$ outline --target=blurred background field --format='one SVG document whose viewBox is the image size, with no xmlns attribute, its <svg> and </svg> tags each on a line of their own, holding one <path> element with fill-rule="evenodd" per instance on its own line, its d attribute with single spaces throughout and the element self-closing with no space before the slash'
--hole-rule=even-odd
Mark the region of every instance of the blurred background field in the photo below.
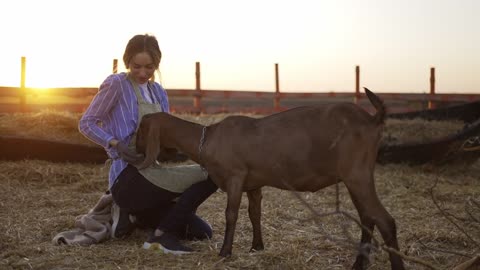
<svg viewBox="0 0 480 270">
<path fill-rule="evenodd" d="M 71 142 L 81 144 L 95 145 L 78 132 L 78 122 L 82 113 L 76 113 L 52 110 L 43 110 L 39 112 L 28 113 L 0 114 L 0 135 L 11 135 L 46 139 Z M 461 129 L 465 124 L 461 121 L 428 121 L 419 118 L 409 120 L 387 119 L 383 137 L 399 142 L 419 141 L 420 142 L 442 137 L 453 133 Z M 217 114 L 184 114 L 174 113 L 174 115 L 183 119 L 197 123 L 209 125 L 217 122 L 232 114 L 221 113 Z M 261 117 L 265 115 L 245 114 L 244 115 L 252 117 Z"/>
</svg>

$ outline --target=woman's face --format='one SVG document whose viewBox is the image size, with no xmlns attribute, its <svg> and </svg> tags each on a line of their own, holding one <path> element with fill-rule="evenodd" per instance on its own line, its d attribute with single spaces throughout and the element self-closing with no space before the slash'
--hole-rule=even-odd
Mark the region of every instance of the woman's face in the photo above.
<svg viewBox="0 0 480 270">
<path fill-rule="evenodd" d="M 139 84 L 143 84 L 147 82 L 153 75 L 156 68 L 152 58 L 147 52 L 141 52 L 132 57 L 131 62 L 130 60 L 129 66 L 130 72 L 134 80 Z"/>
</svg>

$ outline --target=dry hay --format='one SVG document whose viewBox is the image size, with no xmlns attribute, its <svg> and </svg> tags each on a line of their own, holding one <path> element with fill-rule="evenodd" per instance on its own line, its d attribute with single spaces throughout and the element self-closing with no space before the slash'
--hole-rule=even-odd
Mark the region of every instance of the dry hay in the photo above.
<svg viewBox="0 0 480 270">
<path fill-rule="evenodd" d="M 95 145 L 78 132 L 78 122 L 82 114 L 76 113 L 62 112 L 51 110 L 44 110 L 37 113 L 24 113 L 4 114 L 0 115 L 0 135 L 4 135 L 26 137 L 31 137 L 39 139 L 46 139 L 64 142 L 70 142 L 74 143 Z"/>
<path fill-rule="evenodd" d="M 85 214 L 95 203 L 105 189 L 106 169 L 99 165 L 57 164 L 40 161 L 0 162 L 0 193 L 3 197 L 0 201 L 0 269 L 64 269 L 130 269 L 134 268 L 157 269 L 189 269 L 194 267 L 204 269 L 344 269 L 352 265 L 356 251 L 346 244 L 346 240 L 332 241 L 326 238 L 346 239 L 341 224 L 345 223 L 356 240 L 359 236 L 359 228 L 341 216 L 322 217 L 317 224 L 312 219 L 312 214 L 290 192 L 269 188 L 264 189 L 262 228 L 267 250 L 255 253 L 248 253 L 252 235 L 247 213 L 247 199 L 243 198 L 235 237 L 234 254 L 231 259 L 219 262 L 218 253 L 222 243 L 225 223 L 224 211 L 226 204 L 226 195 L 222 192 L 215 193 L 199 208 L 199 215 L 211 223 L 214 230 L 214 237 L 209 241 L 187 243 L 199 251 L 192 255 L 178 257 L 158 254 L 140 249 L 147 233 L 139 230 L 127 240 L 111 240 L 89 247 L 55 246 L 50 242 L 56 233 L 73 228 L 74 217 Z M 480 162 L 468 168 L 450 168 L 439 171 L 431 171 L 428 167 L 414 168 L 398 165 L 378 166 L 376 172 L 376 183 L 381 200 L 397 221 L 399 242 L 403 252 L 437 265 L 449 267 L 464 259 L 456 255 L 435 251 L 426 247 L 453 251 L 471 255 L 478 248 L 440 213 L 430 198 L 429 189 L 437 178 L 439 182 L 435 190 L 437 200 L 478 243 L 480 224 L 473 222 L 465 210 L 467 207 L 473 216 L 480 220 L 480 209 L 471 206 L 471 200 L 480 201 Z M 330 187 L 315 193 L 302 193 L 303 198 L 319 212 L 332 212 L 335 208 L 335 189 Z M 387 269 L 389 265 L 385 251 L 372 254 L 371 269 Z M 341 208 L 357 216 L 345 188 L 340 184 Z M 411 269 L 423 269 L 417 265 L 409 263 Z"/>
<path fill-rule="evenodd" d="M 454 133 L 460 130 L 464 127 L 464 122 L 456 120 L 446 121 L 435 121 L 437 120 L 428 121 L 418 118 L 407 120 L 393 119 L 387 119 L 383 135 L 383 141 L 392 144 L 419 142 L 426 142 L 433 139 L 437 139 Z"/>
<path fill-rule="evenodd" d="M 143 231 L 137 231 L 129 238 L 122 240 L 110 240 L 90 247 L 56 246 L 50 242 L 58 232 L 73 229 L 75 217 L 86 213 L 96 202 L 106 188 L 107 182 L 107 169 L 101 165 L 58 164 L 41 161 L 25 161 L 21 162 L 0 162 L 0 269 L 236 269 L 348 269 L 353 263 L 357 251 L 348 244 L 344 231 L 345 227 L 358 242 L 360 230 L 344 217 L 339 215 L 324 217 L 315 222 L 310 211 L 289 192 L 264 187 L 262 226 L 266 250 L 249 254 L 252 237 L 251 226 L 247 212 L 247 198 L 243 196 L 235 237 L 233 258 L 223 260 L 217 255 L 222 244 L 225 221 L 226 193 L 220 192 L 213 194 L 198 210 L 199 215 L 212 224 L 214 235 L 210 241 L 188 242 L 197 252 L 186 256 L 163 255 L 140 249 L 147 233 Z M 441 168 L 419 167 L 410 167 L 403 165 L 377 165 L 375 175 L 379 197 L 397 222 L 398 236 L 402 253 L 421 259 L 442 269 L 449 269 L 468 258 L 457 254 L 471 256 L 478 254 L 480 238 L 480 208 L 474 202 L 480 202 L 480 161 L 466 167 L 445 166 Z M 319 212 L 332 212 L 335 208 L 335 187 L 330 187 L 314 193 L 301 193 L 302 197 Z M 384 251 L 378 251 L 371 255 L 370 269 L 389 269 L 388 257 Z M 342 183 L 340 187 L 341 209 L 357 216 L 346 190 Z M 436 180 L 435 197 L 442 208 L 472 239 L 455 227 L 435 205 L 429 192 Z M 426 269 L 418 264 L 406 262 L 408 269 Z M 200 122 L 216 121 L 225 116 L 218 116 L 213 121 L 205 116 Z M 43 133 L 56 132 L 56 128 L 51 127 Z M 381 239 L 376 231 L 375 238 Z"/>
<path fill-rule="evenodd" d="M 74 113 L 51 110 L 44 110 L 37 113 L 30 113 L 0 114 L 0 135 L 27 137 L 82 144 L 95 145 L 78 132 L 78 122 L 81 117 L 81 113 Z M 228 114 L 205 115 L 185 114 L 176 114 L 176 116 L 189 121 L 200 123 L 207 125 L 215 123 L 225 118 Z M 252 117 L 260 117 L 259 115 L 249 114 L 243 114 Z"/>
<path fill-rule="evenodd" d="M 0 115 L 0 135 L 12 135 L 28 137 L 40 138 L 84 144 L 94 144 L 78 132 L 78 124 L 81 114 L 77 113 L 62 112 L 51 110 L 45 110 L 38 113 L 26 113 L 4 114 Z M 387 119 L 383 137 L 384 142 L 392 143 L 419 142 L 424 142 L 451 134 L 463 128 L 464 124 L 460 121 L 428 121 L 419 118 L 410 120 Z M 183 119 L 205 125 L 209 125 L 220 121 L 231 114 L 198 115 L 194 114 L 174 114 Z M 250 114 L 241 114 L 256 118 L 262 117 L 262 115 Z"/>
</svg>

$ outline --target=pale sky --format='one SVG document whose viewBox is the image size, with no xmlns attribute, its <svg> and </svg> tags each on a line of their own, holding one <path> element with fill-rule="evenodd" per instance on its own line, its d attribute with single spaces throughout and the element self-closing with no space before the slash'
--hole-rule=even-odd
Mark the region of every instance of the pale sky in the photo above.
<svg viewBox="0 0 480 270">
<path fill-rule="evenodd" d="M 377 92 L 429 92 L 430 67 L 435 67 L 437 92 L 451 93 L 456 92 L 480 93 L 480 0 L 278 0 L 274 1 L 256 0 L 151 0 L 107 0 L 16 0 L 0 2 L 0 33 L 0 86 L 18 86 L 20 82 L 20 56 L 27 57 L 27 87 L 98 87 L 111 72 L 113 59 L 117 58 L 122 71 L 124 66 L 121 60 L 126 43 L 135 34 L 149 33 L 157 36 L 163 55 L 161 66 L 161 81 L 166 88 L 180 88 L 193 89 L 195 85 L 195 62 L 201 62 L 202 89 L 275 91 L 274 64 L 279 63 L 281 91 L 317 92 L 338 91 L 353 91 L 355 86 L 355 65 L 361 67 L 361 85 Z"/>
</svg>

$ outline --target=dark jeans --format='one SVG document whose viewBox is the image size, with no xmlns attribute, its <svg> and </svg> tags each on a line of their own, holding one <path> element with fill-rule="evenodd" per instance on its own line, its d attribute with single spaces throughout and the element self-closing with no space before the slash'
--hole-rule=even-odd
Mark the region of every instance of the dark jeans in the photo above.
<svg viewBox="0 0 480 270">
<path fill-rule="evenodd" d="M 202 203 L 212 194 L 217 190 L 217 186 L 212 182 L 210 178 L 192 185 L 182 193 L 175 193 L 161 188 L 153 184 L 140 174 L 134 166 L 128 165 L 120 174 L 115 184 L 111 187 L 111 191 L 114 201 L 120 208 L 128 213 L 136 216 L 140 223 L 146 227 L 155 228 L 178 235 L 184 233 L 187 227 L 191 233 L 205 235 L 211 238 L 211 227 L 207 224 L 195 214 L 197 208 Z M 176 198 L 176 202 L 172 202 Z"/>
</svg>

